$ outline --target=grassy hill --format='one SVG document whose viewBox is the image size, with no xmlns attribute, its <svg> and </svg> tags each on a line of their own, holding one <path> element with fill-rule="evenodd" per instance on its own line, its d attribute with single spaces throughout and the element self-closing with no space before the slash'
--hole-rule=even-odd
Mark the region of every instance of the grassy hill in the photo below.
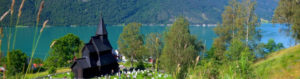
<svg viewBox="0 0 300 79">
<path fill-rule="evenodd" d="M 300 77 L 300 45 L 298 45 L 293 47 L 292 47 L 275 52 L 270 55 L 265 59 L 259 61 L 254 64 L 254 68 L 257 75 L 263 79 L 299 79 Z"/>
<path fill-rule="evenodd" d="M 177 16 L 185 16 L 189 20 L 191 24 L 212 23 L 216 24 L 221 22 L 221 14 L 223 11 L 229 0 L 45 0 L 45 6 L 42 12 L 41 17 L 42 22 L 47 19 L 51 20 L 47 24 L 60 26 L 61 25 L 97 25 L 99 17 L 100 11 L 102 11 L 105 20 L 107 24 L 120 24 L 132 22 L 139 22 L 145 24 L 161 24 L 172 23 Z M 20 22 L 21 25 L 25 25 L 30 26 L 34 25 L 37 12 L 41 0 L 26 0 L 23 10 L 22 16 Z M 257 0 L 257 8 L 256 12 L 258 16 L 267 20 L 271 20 L 273 12 L 277 5 L 278 0 Z M 2 14 L 9 9 L 11 4 L 11 0 L 0 0 L 0 14 Z M 17 11 L 20 4 L 22 0 L 16 0 L 15 9 L 14 15 L 17 15 Z M 7 18 L 4 23 L 10 23 Z"/>
</svg>

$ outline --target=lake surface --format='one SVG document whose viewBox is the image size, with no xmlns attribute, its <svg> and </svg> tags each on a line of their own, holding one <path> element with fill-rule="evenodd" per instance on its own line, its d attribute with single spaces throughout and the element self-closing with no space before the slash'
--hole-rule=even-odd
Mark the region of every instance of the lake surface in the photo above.
<svg viewBox="0 0 300 79">
<path fill-rule="evenodd" d="M 57 39 L 69 33 L 72 33 L 80 37 L 80 39 L 84 41 L 85 43 L 89 41 L 91 36 L 95 35 L 96 30 L 97 26 L 81 26 L 75 27 L 57 26 L 53 26 L 51 27 L 46 27 L 40 39 L 35 55 L 35 57 L 43 58 L 48 55 L 49 50 L 51 42 L 55 39 Z M 294 43 L 291 37 L 287 36 L 283 33 L 279 32 L 280 27 L 281 28 L 285 26 L 277 24 L 276 25 L 270 24 L 262 24 L 260 28 L 261 30 L 262 28 L 262 32 L 263 38 L 262 36 L 261 42 L 266 42 L 270 39 L 274 39 L 276 43 L 277 42 L 282 42 L 286 48 L 290 46 Z M 34 27 L 20 27 L 16 29 L 18 29 L 16 42 L 15 49 L 19 49 L 26 53 L 29 57 L 31 53 L 31 52 L 34 33 Z M 201 41 L 206 42 L 206 47 L 210 48 L 213 41 L 213 39 L 217 37 L 213 31 L 213 27 L 201 27 L 191 26 L 190 28 L 191 34 L 197 36 L 198 40 L 203 40 Z M 123 28 L 122 26 L 107 26 L 108 36 L 109 40 L 112 45 L 114 49 L 118 49 L 117 42 L 118 39 L 121 32 L 122 32 Z M 141 33 L 145 35 L 145 36 L 150 33 L 162 33 L 169 27 L 157 26 L 143 26 L 141 29 Z M 3 39 L 2 44 L 2 51 L 5 52 L 7 51 L 7 38 L 6 35 Z M 7 34 L 6 29 L 4 29 L 5 35 Z M 41 28 L 40 26 L 39 29 Z"/>
</svg>

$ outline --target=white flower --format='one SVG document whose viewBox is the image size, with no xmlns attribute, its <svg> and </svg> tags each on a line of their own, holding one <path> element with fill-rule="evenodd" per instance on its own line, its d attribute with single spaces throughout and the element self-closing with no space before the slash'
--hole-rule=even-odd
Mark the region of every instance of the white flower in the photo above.
<svg viewBox="0 0 300 79">
<path fill-rule="evenodd" d="M 167 73 L 166 75 L 165 73 L 164 78 L 168 77 Z"/>
<path fill-rule="evenodd" d="M 126 73 L 131 74 L 131 72 L 129 71 Z"/>
<path fill-rule="evenodd" d="M 161 77 L 161 74 L 158 74 L 158 77 Z"/>
</svg>

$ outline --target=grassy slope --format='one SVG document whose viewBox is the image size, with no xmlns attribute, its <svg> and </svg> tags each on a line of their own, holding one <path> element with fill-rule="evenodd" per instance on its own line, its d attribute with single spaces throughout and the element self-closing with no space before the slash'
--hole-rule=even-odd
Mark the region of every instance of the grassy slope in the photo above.
<svg viewBox="0 0 300 79">
<path fill-rule="evenodd" d="M 300 45 L 298 45 L 293 47 L 292 47 L 275 52 L 270 55 L 265 59 L 259 61 L 254 64 L 254 67 L 255 71 L 259 78 L 266 79 L 264 78 L 273 79 L 300 79 Z"/>
</svg>

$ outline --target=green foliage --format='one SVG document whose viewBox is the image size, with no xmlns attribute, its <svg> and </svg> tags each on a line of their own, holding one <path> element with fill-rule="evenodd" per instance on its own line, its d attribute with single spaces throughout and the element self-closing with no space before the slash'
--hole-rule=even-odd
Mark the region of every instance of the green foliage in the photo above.
<svg viewBox="0 0 300 79">
<path fill-rule="evenodd" d="M 240 52 L 244 51 L 245 47 L 246 48 L 244 43 L 238 39 L 233 39 L 231 43 L 231 45 L 225 53 L 224 56 L 225 54 L 226 59 L 230 61 L 235 60 L 241 59 L 240 58 L 242 53 Z"/>
<path fill-rule="evenodd" d="M 292 36 L 298 41 L 300 40 L 300 24 L 299 20 L 300 16 L 300 1 L 298 0 L 280 0 L 278 6 L 274 12 L 274 16 L 272 22 L 275 23 L 287 24 L 289 28 L 288 29 L 288 33 L 287 31 L 288 35 L 291 31 L 292 32 Z"/>
<path fill-rule="evenodd" d="M 66 67 L 70 65 L 72 63 L 68 62 L 73 60 L 71 59 L 73 59 L 75 54 L 79 52 L 79 49 L 83 48 L 81 47 L 82 41 L 78 38 L 80 37 L 73 35 L 75 34 L 68 34 L 56 40 L 55 41 L 54 39 L 55 43 L 51 48 L 51 51 L 49 52 L 49 56 L 47 57 L 45 65 L 47 66 L 45 67 Z"/>
<path fill-rule="evenodd" d="M 194 79 L 215 79 L 217 78 L 219 73 L 218 70 L 220 65 L 217 65 L 216 60 L 214 59 L 204 59 L 200 61 L 199 65 L 196 66 L 195 69 L 194 68 L 192 72 L 191 70 L 191 75 L 187 78 Z"/>
<path fill-rule="evenodd" d="M 211 49 L 207 52 L 208 56 L 208 58 L 214 58 L 216 60 L 223 60 L 224 58 L 224 53 L 222 52 L 226 51 L 226 47 L 224 41 L 223 43 L 223 39 L 219 38 L 215 38 Z"/>
<path fill-rule="evenodd" d="M 240 57 L 242 57 L 238 60 L 239 68 L 239 72 L 237 73 L 241 73 L 243 78 L 254 78 L 255 75 L 254 75 L 252 66 L 251 65 L 253 64 L 254 58 L 254 54 L 250 52 L 249 48 L 246 47 L 241 53 Z"/>
<path fill-rule="evenodd" d="M 44 63 L 43 62 L 43 60 L 39 58 L 34 58 L 33 61 L 33 63 L 40 64 Z"/>
<path fill-rule="evenodd" d="M 273 52 L 278 51 L 284 48 L 283 44 L 281 43 L 277 43 L 277 45 L 273 39 L 269 39 L 267 43 L 266 44 L 262 43 L 260 43 L 257 47 L 257 53 L 260 54 L 265 57 L 269 54 L 271 54 Z"/>
<path fill-rule="evenodd" d="M 267 44 L 265 44 L 265 46 L 267 53 L 274 52 L 279 50 L 283 48 L 284 48 L 282 43 L 278 43 L 277 45 L 273 39 L 269 39 Z"/>
<path fill-rule="evenodd" d="M 1 57 L 0 60 L 1 64 L 0 62 L 0 66 L 2 66 L 6 63 L 7 59 L 6 57 Z"/>
<path fill-rule="evenodd" d="M 49 68 L 48 73 L 48 74 L 52 74 L 56 73 L 56 68 L 52 66 L 52 67 Z"/>
<path fill-rule="evenodd" d="M 164 43 L 163 52 L 160 60 L 162 69 L 163 69 L 174 76 L 175 76 L 180 79 L 185 78 L 187 74 L 188 69 L 193 63 L 196 58 L 199 54 L 200 50 L 197 50 L 196 46 L 197 42 L 196 38 L 190 34 L 189 27 L 189 23 L 185 18 L 181 17 L 179 18 L 176 19 L 176 20 L 170 28 L 169 27 L 166 33 L 165 31 L 164 39 Z"/>
<path fill-rule="evenodd" d="M 139 61 L 136 68 L 141 69 L 139 70 L 144 70 L 146 68 L 143 61 Z"/>
<path fill-rule="evenodd" d="M 158 69 L 158 68 L 157 66 L 159 61 L 158 60 L 159 56 L 160 57 L 162 50 L 162 45 L 161 36 L 158 34 L 151 33 L 147 36 L 146 41 L 145 47 L 147 51 L 147 54 L 151 57 L 152 57 L 153 60 L 152 67 L 156 67 L 153 69 Z"/>
<path fill-rule="evenodd" d="M 249 78 L 253 78 L 254 74 L 253 76 L 251 65 L 253 62 L 254 58 L 254 54 L 252 53 L 251 52 L 248 47 L 245 47 L 245 44 L 241 41 L 238 39 L 233 39 L 232 44 L 226 52 L 226 56 L 228 61 L 223 61 L 226 63 L 222 64 L 222 65 L 220 69 L 219 68 L 220 75 L 225 75 L 223 76 L 218 76 L 221 78 L 235 78 L 242 79 Z"/>
<path fill-rule="evenodd" d="M 9 76 L 13 76 L 20 73 L 24 73 L 24 72 L 26 69 L 28 65 L 27 60 L 28 57 L 27 57 L 25 53 L 20 50 L 11 50 L 13 51 L 9 52 L 9 56 L 7 58 L 9 59 L 6 59 L 10 61 L 6 63 L 8 64 L 6 65 L 7 69 L 6 75 L 7 74 Z"/>
<path fill-rule="evenodd" d="M 252 0 L 243 0 L 243 2 L 239 2 L 238 0 L 234 0 L 230 1 L 228 6 L 225 7 L 225 10 L 222 15 L 222 24 L 218 24 L 218 26 L 214 29 L 215 33 L 219 36 L 214 40 L 212 47 L 209 51 L 205 52 L 207 53 L 207 57 L 203 59 L 205 59 L 209 60 L 205 62 L 201 62 L 201 66 L 205 66 L 203 67 L 199 67 L 201 70 L 199 75 L 202 75 L 199 77 L 208 78 L 213 78 L 230 79 L 235 78 L 240 79 L 251 78 L 255 77 L 253 74 L 251 66 L 252 62 L 253 64 L 254 56 L 253 51 L 255 48 L 259 39 L 260 39 L 260 34 L 259 30 L 255 29 L 257 28 L 259 24 L 258 19 L 255 13 L 254 12 L 256 3 L 251 1 Z M 214 64 L 213 68 L 206 67 L 209 66 Z M 204 72 L 207 70 L 211 71 L 213 72 Z"/>
<path fill-rule="evenodd" d="M 144 58 L 143 55 L 145 53 L 143 53 L 145 49 L 143 45 L 144 41 L 143 39 L 143 35 L 140 32 L 140 30 L 141 24 L 137 23 L 131 23 L 127 25 L 123 28 L 123 31 L 120 35 L 119 39 L 118 40 L 118 45 L 120 50 L 120 54 L 121 53 L 125 56 L 129 58 L 131 58 L 131 60 L 130 60 L 133 66 L 133 59 L 135 59 L 139 61 L 143 59 Z"/>
<path fill-rule="evenodd" d="M 259 24 L 258 19 L 255 13 L 254 14 L 255 8 L 255 4 L 257 3 L 250 1 L 252 0 L 243 0 L 243 2 L 238 2 L 237 0 L 234 0 L 230 1 L 228 6 L 225 7 L 225 10 L 222 15 L 222 24 L 218 24 L 218 25 L 214 30 L 215 32 L 218 36 L 218 38 L 214 39 L 214 42 L 212 48 L 213 50 L 215 50 L 210 52 L 215 54 L 209 54 L 213 56 L 218 60 L 220 60 L 224 59 L 224 56 L 228 54 L 236 54 L 231 57 L 239 56 L 240 51 L 246 46 L 250 48 L 250 49 L 254 49 L 255 46 L 256 48 L 257 43 L 261 36 L 259 30 L 255 29 L 257 28 Z M 245 45 L 240 44 L 236 44 L 239 45 L 234 47 L 239 47 L 240 50 L 234 51 L 229 49 L 228 52 L 225 52 L 227 48 L 228 47 L 232 45 L 232 43 L 236 43 L 234 39 L 244 41 L 245 43 L 244 42 Z"/>
<path fill-rule="evenodd" d="M 222 60 L 226 54 L 234 53 L 238 55 L 239 51 L 233 51 L 229 50 L 229 52 L 225 52 L 231 44 L 236 42 L 232 42 L 234 38 L 235 39 L 240 40 L 245 42 L 243 47 L 240 48 L 242 48 L 246 46 L 250 48 L 250 49 L 254 49 L 255 46 L 256 48 L 257 43 L 261 36 L 259 30 L 255 29 L 257 28 L 259 24 L 258 19 L 255 13 L 254 14 L 255 8 L 255 4 L 257 3 L 250 1 L 252 0 L 243 0 L 243 2 L 238 2 L 237 0 L 234 0 L 230 1 L 228 6 L 225 7 L 225 10 L 222 15 L 222 24 L 217 24 L 219 25 L 215 28 L 214 29 L 215 32 L 218 36 L 218 38 L 214 39 L 214 42 L 212 48 L 213 51 L 209 52 L 211 56 L 215 57 L 218 60 Z M 240 46 L 235 46 L 238 47 Z"/>
<path fill-rule="evenodd" d="M 245 47 L 240 49 L 238 48 L 241 48 L 236 46 L 243 45 L 245 45 L 240 43 L 243 43 L 238 40 L 234 40 L 236 41 L 233 41 L 233 46 L 229 47 L 228 51 L 225 52 L 229 52 L 229 50 L 235 52 L 239 51 L 239 55 L 235 57 L 232 56 L 237 54 L 232 53 L 225 56 L 227 58 L 231 58 L 227 61 L 224 61 L 216 60 L 213 58 L 204 58 L 196 68 L 190 76 L 190 78 L 197 79 L 195 78 L 208 79 L 217 79 L 215 78 L 224 79 L 241 79 L 256 78 L 255 74 L 253 71 L 253 67 L 251 66 L 253 63 L 254 57 L 253 53 L 250 52 L 249 48 Z"/>
</svg>

